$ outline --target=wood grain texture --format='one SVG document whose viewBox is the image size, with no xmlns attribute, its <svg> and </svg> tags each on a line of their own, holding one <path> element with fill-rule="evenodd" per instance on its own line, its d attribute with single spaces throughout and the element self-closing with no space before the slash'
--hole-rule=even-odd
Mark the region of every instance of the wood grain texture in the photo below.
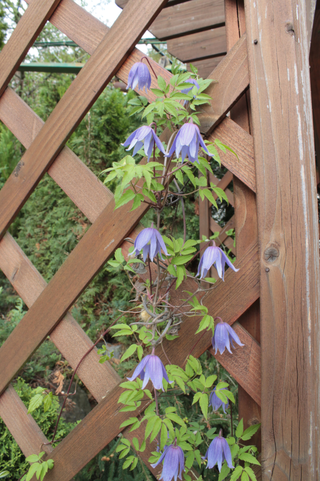
<svg viewBox="0 0 320 481">
<path fill-rule="evenodd" d="M 49 457 L 59 460 L 56 464 L 55 469 L 47 475 L 49 481 L 68 481 L 120 432 L 119 426 L 127 417 L 127 413 L 120 413 L 118 399 L 122 391 L 121 387 L 116 387 L 94 409 L 59 445 Z M 258 255 L 257 248 L 255 245 L 237 265 L 241 270 L 237 273 L 226 271 L 225 282 L 219 281 L 210 293 L 204 303 L 216 316 L 224 312 L 224 320 L 232 324 L 240 314 L 241 309 L 245 309 L 254 302 L 259 291 L 259 283 L 257 275 L 258 269 Z M 199 318 L 195 317 L 186 320 L 182 325 L 178 340 L 164 343 L 164 348 L 171 362 L 176 364 L 183 365 L 186 357 L 192 348 L 197 338 L 189 334 L 196 332 L 199 322 Z M 242 357 L 242 362 L 234 362 L 240 350 L 235 350 L 229 364 L 234 366 L 235 373 L 230 373 L 236 377 L 237 372 L 248 375 L 246 380 L 251 389 L 259 389 L 257 364 L 254 360 L 256 356 L 255 351 L 256 343 L 245 336 L 245 341 L 251 348 L 247 355 Z M 198 357 L 211 346 L 211 337 L 209 333 L 200 340 L 192 352 L 194 356 Z M 157 352 L 164 362 L 167 363 L 160 346 Z M 142 411 L 146 405 L 142 405 L 139 410 L 129 414 L 133 416 Z M 187 280 L 187 286 L 192 288 L 194 281 Z M 240 335 L 249 336 L 242 329 Z M 248 355 L 252 361 L 248 369 Z M 234 293 L 230 299 L 230 292 Z M 237 285 L 237 290 L 232 289 Z"/>
<path fill-rule="evenodd" d="M 211 58 L 203 60 L 197 61 L 193 61 L 192 64 L 193 65 L 198 69 L 198 75 L 203 78 L 207 78 L 217 66 L 224 57 L 213 57 L 215 58 Z M 190 70 L 190 66 L 191 65 L 187 64 L 188 70 Z"/>
<path fill-rule="evenodd" d="M 233 184 L 235 199 L 235 221 L 236 243 L 236 255 L 239 257 L 245 254 L 247 248 L 253 243 L 257 242 L 257 217 L 256 200 L 255 195 L 242 181 L 235 177 Z M 238 41 L 239 37 L 245 33 L 245 22 L 244 5 L 243 0 L 225 0 L 226 24 L 226 31 L 228 51 Z M 239 419 L 243 419 L 245 429 L 255 423 L 261 423 L 261 415 L 260 404 L 240 385 L 238 391 Z M 257 300 L 239 319 L 240 324 L 260 343 L 260 328 L 259 303 Z M 247 132 L 250 134 L 250 128 L 249 107 L 250 103 L 249 92 L 246 92 L 235 105 L 230 113 L 230 117 Z M 261 430 L 247 443 L 254 444 L 261 453 Z M 259 365 L 262 363 L 259 358 Z"/>
<path fill-rule="evenodd" d="M 252 136 L 230 119 L 226 117 L 207 138 L 211 141 L 213 141 L 217 138 L 223 143 L 233 149 L 238 158 L 232 153 L 228 151 L 225 154 L 220 152 L 221 162 L 226 168 L 236 176 L 253 191 L 256 192 L 255 165 L 254 157 L 253 140 Z"/>
<path fill-rule="evenodd" d="M 112 197 L 112 193 L 103 184 L 68 147 L 65 146 L 49 169 L 48 173 L 91 222 L 95 221 Z M 28 149 L 44 124 L 44 123 L 14 91 L 8 88 L 0 99 L 0 119 L 10 130 L 23 145 Z"/>
<path fill-rule="evenodd" d="M 310 50 L 310 75 L 312 99 L 313 118 L 314 126 L 317 170 L 318 177 L 317 182 L 319 185 L 320 163 L 320 89 L 320 80 L 319 76 L 320 66 L 320 3 L 318 2 L 318 7 L 315 14 L 314 24 Z"/>
<path fill-rule="evenodd" d="M 222 60 L 215 69 L 208 77 L 215 81 L 206 89 L 206 93 L 212 97 L 210 105 L 202 106 L 199 117 L 201 124 L 200 131 L 207 135 L 211 133 L 216 126 L 248 87 L 249 83 L 246 38 L 245 34 L 234 46 Z"/>
<path fill-rule="evenodd" d="M 0 398 L 0 415 L 2 419 L 18 444 L 21 450 L 26 457 L 32 454 L 38 454 L 42 451 L 44 451 L 48 454 L 52 452 L 53 448 L 50 446 L 41 446 L 48 441 L 31 415 L 27 413 L 27 409 L 12 386 L 9 386 Z"/>
<path fill-rule="evenodd" d="M 225 55 L 227 50 L 225 27 L 221 27 L 219 28 L 213 29 L 186 36 L 181 37 L 174 39 L 168 40 L 167 47 L 168 52 L 183 62 L 193 62 L 197 60 L 213 57 Z"/>
<path fill-rule="evenodd" d="M 0 56 L 0 63 L 1 67 L 0 72 L 0 96 L 2 95 L 23 59 L 41 31 L 47 20 L 52 14 L 61 0 L 34 0 L 31 6 L 27 8 L 9 39 L 1 51 Z"/>
<path fill-rule="evenodd" d="M 8 232 L 0 243 L 0 267 L 14 288 L 29 308 L 33 305 L 46 287 L 47 283 L 24 254 L 21 249 Z M 50 335 L 51 340 L 56 346 L 61 353 L 67 360 L 74 370 L 80 360 L 92 345 L 92 342 L 69 312 L 62 321 Z M 78 370 L 77 374 L 89 390 L 96 400 L 100 401 L 120 380 L 119 376 L 108 363 L 100 364 L 99 361 L 100 357 L 94 349 L 84 360 Z"/>
<path fill-rule="evenodd" d="M 209 29 L 223 25 L 225 20 L 224 11 L 224 5 L 223 0 L 193 0 L 188 2 L 176 5 L 162 10 L 149 28 L 149 31 L 156 37 L 161 40 L 166 40 Z M 128 0 L 122 1 L 122 5 L 126 4 Z"/>
<path fill-rule="evenodd" d="M 172 6 L 187 2 L 192 0 L 168 0 L 166 4 L 165 4 L 163 8 L 171 7 Z M 128 2 L 128 0 L 116 0 L 116 6 L 117 4 L 120 8 L 124 8 L 125 6 Z"/>
<path fill-rule="evenodd" d="M 258 224 L 260 257 L 262 370 L 262 456 L 263 480 L 314 480 L 319 479 L 319 380 L 319 264 L 318 227 L 309 69 L 308 25 L 304 14 L 306 2 L 297 0 L 293 5 L 290 1 L 277 2 L 245 0 L 253 131 L 256 163 Z"/>
<path fill-rule="evenodd" d="M 166 0 L 154 0 L 137 6 L 135 2 L 131 1 L 109 31 L 55 108 L 43 127 L 5 184 L 0 193 L 0 202 L 2 209 L 0 217 L 0 236 L 2 237 L 6 230 L 36 186 L 62 149 L 67 140 L 101 92 L 117 71 L 132 48 L 161 8 Z M 127 28 L 130 23 L 131 27 Z"/>
</svg>

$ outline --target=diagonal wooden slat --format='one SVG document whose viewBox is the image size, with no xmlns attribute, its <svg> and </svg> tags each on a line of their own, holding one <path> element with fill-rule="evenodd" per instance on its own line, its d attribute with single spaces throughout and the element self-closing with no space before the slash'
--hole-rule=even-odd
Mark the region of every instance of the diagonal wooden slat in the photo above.
<svg viewBox="0 0 320 481">
<path fill-rule="evenodd" d="M 0 96 L 1 96 L 17 69 L 23 59 L 41 31 L 46 22 L 50 17 L 61 0 L 34 0 L 31 6 L 27 8 L 17 25 L 9 40 L 0 53 L 0 63 L 1 67 L 0 72 Z"/>
<path fill-rule="evenodd" d="M 0 202 L 2 209 L 0 219 L 0 233 L 1 237 L 44 174 L 48 169 L 62 149 L 66 141 L 106 85 L 117 71 L 130 51 L 157 14 L 166 0 L 155 0 L 138 5 L 131 0 L 115 23 L 71 85 L 48 119 L 45 125 L 41 130 L 5 184 L 0 193 Z M 132 28 L 126 28 L 129 23 Z"/>
<path fill-rule="evenodd" d="M 214 128 L 240 97 L 248 87 L 249 83 L 248 65 L 247 52 L 246 37 L 244 34 L 208 77 L 216 81 L 207 88 L 206 93 L 212 97 L 210 105 L 204 105 L 200 112 L 199 119 L 201 123 L 200 131 L 207 135 L 211 133 Z"/>
<path fill-rule="evenodd" d="M 49 169 L 48 173 L 92 223 L 94 222 L 107 204 L 113 197 L 111 192 L 102 183 L 68 147 L 65 146 Z M 41 129 L 44 123 L 14 91 L 8 88 L 0 99 L 0 119 L 26 148 L 29 148 L 35 138 Z"/>
<path fill-rule="evenodd" d="M 8 427 L 11 433 L 15 439 L 24 455 L 26 456 L 44 451 L 49 454 L 53 451 L 53 447 L 49 445 L 41 446 L 48 441 L 31 415 L 27 413 L 27 409 L 12 386 L 9 386 L 0 398 L 0 408 L 1 418 Z"/>
<path fill-rule="evenodd" d="M 10 281 L 12 285 L 29 308 L 34 304 L 47 285 L 45 281 L 29 260 L 24 254 L 21 249 L 8 232 L 2 240 L 0 244 L 0 268 Z M 91 341 L 69 312 L 57 327 L 53 330 L 50 336 L 51 339 L 61 353 L 68 361 L 74 370 L 79 361 L 92 345 Z M 94 349 L 85 359 L 77 372 L 77 374 L 87 387 L 96 400 L 101 400 L 109 390 L 111 390 L 119 381 L 119 376 L 108 363 L 100 364 L 99 361 L 100 357 Z"/>
</svg>

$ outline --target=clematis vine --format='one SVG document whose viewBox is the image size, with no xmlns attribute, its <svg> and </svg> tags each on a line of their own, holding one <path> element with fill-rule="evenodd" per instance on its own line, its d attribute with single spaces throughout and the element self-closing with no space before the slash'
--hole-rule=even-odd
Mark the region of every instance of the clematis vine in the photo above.
<svg viewBox="0 0 320 481">
<path fill-rule="evenodd" d="M 136 368 L 131 378 L 128 378 L 129 381 L 133 381 L 139 376 L 143 381 L 142 390 L 146 387 L 149 381 L 151 381 L 155 389 L 163 389 L 163 378 L 170 384 L 166 370 L 162 362 L 158 356 L 154 355 L 154 348 L 151 353 L 153 354 L 145 356 Z"/>
<path fill-rule="evenodd" d="M 219 349 L 220 354 L 224 354 L 225 348 L 232 354 L 230 347 L 230 343 L 233 348 L 235 347 L 233 341 L 240 346 L 245 346 L 241 342 L 238 336 L 234 330 L 229 324 L 224 322 L 221 320 L 215 327 L 214 331 L 214 335 L 212 339 L 212 345 L 215 350 L 215 355 Z"/>
<path fill-rule="evenodd" d="M 161 253 L 161 248 L 166 256 L 168 253 L 166 247 L 161 235 L 156 228 L 150 227 L 142 230 L 138 235 L 134 243 L 134 250 L 132 254 L 138 255 L 142 249 L 143 251 L 143 257 L 144 263 L 149 255 L 151 262 L 158 253 L 162 258 Z"/>
<path fill-rule="evenodd" d="M 239 269 L 236 269 L 228 257 L 221 248 L 217 247 L 213 240 L 213 245 L 208 247 L 205 251 L 201 258 L 198 268 L 197 277 L 201 273 L 200 279 L 206 277 L 208 271 L 214 264 L 220 278 L 224 281 L 225 264 L 227 264 L 234 272 L 238 272 Z"/>
<path fill-rule="evenodd" d="M 142 126 L 133 132 L 122 145 L 125 147 L 129 146 L 127 150 L 128 151 L 134 148 L 133 157 L 142 147 L 144 144 L 144 150 L 145 154 L 148 158 L 148 162 L 149 161 L 155 143 L 160 151 L 166 156 L 165 150 L 160 140 L 153 129 L 149 126 Z"/>
<path fill-rule="evenodd" d="M 200 88 L 198 82 L 194 79 L 191 78 L 191 79 L 186 80 L 185 83 L 188 83 L 193 84 L 190 88 L 186 88 L 180 91 L 183 93 L 186 94 L 192 90 L 193 86 L 196 86 L 198 90 Z"/>
<path fill-rule="evenodd" d="M 129 72 L 127 89 L 132 88 L 130 89 L 134 89 L 138 85 L 138 90 L 145 88 L 146 93 L 151 85 L 151 76 L 148 67 L 142 62 L 136 62 L 132 67 Z"/>
<path fill-rule="evenodd" d="M 222 462 L 226 461 L 229 468 L 231 469 L 235 466 L 232 465 L 232 458 L 230 448 L 225 438 L 222 437 L 222 430 L 220 430 L 219 434 L 211 443 L 206 453 L 205 457 L 208 461 L 207 468 L 212 469 L 217 463 L 219 472 L 221 472 Z"/>
<path fill-rule="evenodd" d="M 189 159 L 192 163 L 198 162 L 198 153 L 200 145 L 207 155 L 212 156 L 208 150 L 203 140 L 198 126 L 191 121 L 183 125 L 178 132 L 175 138 L 168 155 L 170 157 L 175 152 L 177 158 L 179 158 L 181 152 L 182 163 L 187 155 Z"/>
<path fill-rule="evenodd" d="M 184 454 L 182 449 L 178 446 L 175 445 L 165 446 L 164 450 L 158 461 L 152 465 L 153 468 L 157 467 L 163 460 L 163 469 L 161 475 L 160 480 L 167 481 L 177 481 L 177 478 L 182 479 L 182 474 L 184 470 Z"/>
</svg>

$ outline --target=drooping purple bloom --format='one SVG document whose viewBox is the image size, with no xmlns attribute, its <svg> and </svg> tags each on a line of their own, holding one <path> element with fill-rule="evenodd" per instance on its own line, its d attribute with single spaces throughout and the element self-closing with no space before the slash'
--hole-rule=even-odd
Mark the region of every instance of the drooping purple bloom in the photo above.
<svg viewBox="0 0 320 481">
<path fill-rule="evenodd" d="M 215 326 L 214 331 L 214 335 L 212 339 L 212 345 L 216 355 L 218 350 L 222 355 L 226 348 L 232 354 L 230 347 L 230 341 L 233 349 L 235 347 L 233 341 L 240 346 L 245 346 L 241 342 L 238 336 L 231 326 L 227 323 L 221 321 Z"/>
<path fill-rule="evenodd" d="M 143 358 L 136 368 L 131 378 L 128 378 L 129 381 L 134 381 L 139 375 L 143 382 L 142 389 L 144 389 L 148 383 L 149 380 L 151 380 L 155 389 L 163 389 L 163 379 L 165 379 L 168 383 L 172 383 L 172 381 L 169 381 L 167 373 L 163 364 L 159 357 L 152 353 Z"/>
<path fill-rule="evenodd" d="M 223 409 L 223 410 L 225 414 L 225 409 L 228 408 L 229 404 L 229 401 L 226 402 L 228 403 L 225 403 L 216 395 L 215 390 L 216 392 L 216 387 L 214 387 L 214 388 L 210 395 L 209 404 L 211 404 L 213 411 L 217 411 L 222 405 Z M 221 391 L 226 389 L 227 388 L 222 388 Z"/>
<path fill-rule="evenodd" d="M 207 154 L 207 155 L 212 156 L 208 150 L 201 136 L 200 131 L 198 126 L 191 121 L 183 125 L 178 132 L 171 147 L 170 151 L 168 155 L 169 157 L 175 152 L 177 158 L 179 158 L 181 152 L 182 163 L 187 155 L 188 155 L 189 160 L 194 163 L 194 162 L 198 162 L 198 156 L 199 144 L 202 148 Z"/>
<path fill-rule="evenodd" d="M 141 149 L 144 144 L 144 150 L 145 154 L 148 158 L 148 162 L 149 160 L 155 143 L 161 152 L 165 155 L 165 150 L 160 140 L 154 131 L 150 126 L 142 126 L 133 132 L 122 145 L 125 147 L 129 146 L 127 151 L 132 149 L 134 146 L 133 156 Z"/>
<path fill-rule="evenodd" d="M 225 263 L 234 271 L 236 272 L 240 269 L 236 269 L 232 263 L 222 249 L 216 246 L 213 240 L 213 246 L 209 246 L 205 251 L 201 258 L 198 268 L 197 277 L 201 273 L 200 279 L 206 277 L 208 271 L 214 264 L 220 278 L 224 281 Z"/>
<path fill-rule="evenodd" d="M 208 461 L 207 468 L 212 469 L 217 463 L 219 472 L 221 472 L 222 463 L 226 460 L 227 464 L 230 469 L 234 468 L 232 464 L 232 458 L 230 448 L 225 438 L 222 437 L 222 431 L 220 430 L 219 436 L 216 437 L 211 443 L 206 453 L 205 457 Z"/>
<path fill-rule="evenodd" d="M 177 478 L 182 479 L 182 474 L 184 470 L 184 453 L 180 446 L 171 445 L 169 446 L 165 446 L 164 450 L 162 454 L 157 462 L 151 465 L 154 468 L 163 461 L 163 469 L 161 475 L 160 480 L 167 481 L 177 481 Z"/>
<path fill-rule="evenodd" d="M 166 255 L 168 255 L 167 249 L 165 244 L 160 233 L 155 228 L 151 227 L 142 230 L 138 235 L 134 243 L 134 250 L 132 254 L 138 255 L 142 249 L 143 251 L 143 258 L 144 262 L 146 261 L 148 254 L 152 262 L 154 258 L 158 253 L 161 258 L 161 248 Z"/>
<path fill-rule="evenodd" d="M 150 90 L 151 80 L 151 76 L 148 67 L 142 62 L 136 62 L 132 67 L 129 73 L 127 89 L 130 88 L 134 90 L 138 83 L 138 89 L 142 91 L 145 86 L 146 93 L 149 88 Z"/>
<path fill-rule="evenodd" d="M 199 85 L 197 81 L 194 79 L 191 78 L 185 81 L 185 83 L 187 83 L 194 84 L 189 88 L 187 88 L 180 91 L 185 94 L 186 94 L 190 91 L 191 91 L 194 85 L 199 89 Z"/>
</svg>

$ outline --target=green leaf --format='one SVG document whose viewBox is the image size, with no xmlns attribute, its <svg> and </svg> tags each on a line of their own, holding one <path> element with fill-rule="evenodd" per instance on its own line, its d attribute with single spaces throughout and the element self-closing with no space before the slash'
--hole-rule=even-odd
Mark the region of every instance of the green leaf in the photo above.
<svg viewBox="0 0 320 481">
<path fill-rule="evenodd" d="M 166 83 L 162 76 L 159 75 L 157 81 L 158 79 L 158 84 L 160 89 L 163 91 L 166 89 Z M 163 96 L 163 93 L 162 94 Z"/>
<path fill-rule="evenodd" d="M 251 464 L 260 465 L 260 463 L 254 456 L 249 453 L 242 453 L 238 455 L 239 459 L 243 461 L 247 462 Z"/>
<path fill-rule="evenodd" d="M 186 256 L 179 256 L 172 258 L 171 263 L 176 266 L 180 266 L 185 264 L 190 261 L 193 257 L 193 255 L 190 255 Z"/>
<path fill-rule="evenodd" d="M 120 428 L 123 428 L 130 425 L 134 424 L 137 420 L 137 418 L 136 417 L 132 417 L 128 419 L 123 422 L 120 426 Z"/>
<path fill-rule="evenodd" d="M 115 259 L 120 263 L 124 262 L 125 260 L 125 259 L 122 253 L 122 249 L 121 248 L 117 248 L 119 249 L 116 249 L 115 254 Z"/>
<path fill-rule="evenodd" d="M 135 195 L 135 194 L 132 190 L 128 189 L 127 191 L 122 194 L 119 200 L 117 200 L 115 208 L 119 208 L 120 206 L 124 205 L 134 199 Z"/>
<path fill-rule="evenodd" d="M 208 409 L 209 402 L 208 395 L 204 393 L 202 393 L 200 398 L 200 402 L 199 403 L 202 411 L 205 418 L 206 419 L 207 419 Z"/>
<path fill-rule="evenodd" d="M 166 443 L 168 439 L 168 434 L 166 425 L 163 422 L 161 426 L 160 444 L 160 449 L 163 449 L 166 444 Z"/>
<path fill-rule="evenodd" d="M 53 398 L 53 393 L 51 392 L 44 397 L 43 402 L 44 412 L 47 412 L 50 408 L 52 404 Z"/>
<path fill-rule="evenodd" d="M 205 385 L 207 388 L 211 388 L 213 384 L 217 378 L 217 376 L 215 375 L 211 375 L 206 379 L 205 384 Z"/>
<path fill-rule="evenodd" d="M 132 463 L 132 465 L 130 469 L 130 471 L 136 468 L 138 461 L 138 457 L 135 457 Z"/>
<path fill-rule="evenodd" d="M 143 354 L 143 348 L 140 344 L 138 347 L 137 345 L 137 353 L 139 361 L 141 361 Z"/>
<path fill-rule="evenodd" d="M 26 481 L 30 481 L 34 475 L 37 471 L 40 465 L 40 467 L 42 466 L 38 463 L 34 463 L 36 464 L 32 464 L 29 469 L 27 474 Z"/>
<path fill-rule="evenodd" d="M 151 88 L 150 90 L 157 96 L 159 97 L 163 97 L 163 93 L 164 95 L 163 91 L 155 88 Z"/>
<path fill-rule="evenodd" d="M 242 438 L 241 437 L 243 433 L 243 419 L 241 419 L 237 427 L 236 432 L 237 433 L 235 433 L 238 438 Z"/>
<path fill-rule="evenodd" d="M 139 443 L 137 438 L 135 436 L 132 440 L 132 443 L 135 450 L 138 451 L 139 449 Z"/>
<path fill-rule="evenodd" d="M 27 462 L 32 463 L 38 462 L 40 458 L 39 457 L 38 455 L 34 454 L 31 455 L 26 458 L 26 460 Z"/>
<path fill-rule="evenodd" d="M 251 425 L 249 428 L 247 428 L 241 437 L 242 440 L 246 441 L 250 439 L 259 429 L 261 425 L 260 423 L 258 424 Z"/>
<path fill-rule="evenodd" d="M 173 413 L 168 413 L 166 416 L 172 421 L 184 427 L 186 427 L 185 423 L 184 422 L 177 414 Z"/>
<path fill-rule="evenodd" d="M 248 474 L 244 471 L 243 470 L 241 477 L 241 481 L 249 481 L 249 479 Z"/>
<path fill-rule="evenodd" d="M 31 413 L 41 406 L 43 402 L 43 395 L 41 394 L 37 394 L 31 398 L 28 409 L 28 414 Z"/>
<path fill-rule="evenodd" d="M 48 466 L 48 467 L 50 470 L 53 469 L 54 465 L 54 460 L 52 459 L 48 459 L 46 462 Z"/>
<path fill-rule="evenodd" d="M 127 469 L 130 466 L 134 459 L 134 456 L 129 456 L 125 461 L 123 465 L 123 469 Z"/>
<path fill-rule="evenodd" d="M 150 435 L 153 430 L 155 424 L 158 419 L 159 419 L 158 416 L 154 415 L 148 420 L 145 431 L 145 439 L 147 439 L 149 435 Z"/>
<path fill-rule="evenodd" d="M 201 467 L 202 460 L 201 458 L 201 454 L 199 450 L 197 450 L 194 452 L 195 456 L 195 457 L 198 463 L 199 467 Z"/>
<path fill-rule="evenodd" d="M 123 355 L 120 360 L 120 362 L 122 362 L 126 359 L 132 356 L 136 350 L 138 346 L 135 344 L 133 344 L 127 349 Z"/>
<path fill-rule="evenodd" d="M 247 466 L 244 469 L 249 476 L 251 480 L 252 481 L 257 481 L 257 479 L 255 474 L 251 467 Z"/>
<path fill-rule="evenodd" d="M 195 456 L 193 451 L 192 451 L 188 452 L 188 453 L 186 457 L 185 464 L 188 469 L 190 469 L 192 467 L 194 460 L 194 458 Z"/>
<path fill-rule="evenodd" d="M 226 462 L 224 462 L 222 466 L 221 472 L 220 472 L 219 476 L 218 481 L 222 481 L 228 476 L 230 472 L 230 468 L 228 467 Z"/>
<path fill-rule="evenodd" d="M 230 481 L 234 481 L 238 480 L 241 475 L 241 474 L 243 470 L 244 469 L 240 466 L 237 466 L 233 472 L 231 476 Z"/>
<path fill-rule="evenodd" d="M 152 433 L 150 437 L 150 442 L 151 442 L 155 439 L 159 432 L 161 428 L 162 422 L 161 424 L 161 420 L 158 416 L 154 424 Z"/>
</svg>

